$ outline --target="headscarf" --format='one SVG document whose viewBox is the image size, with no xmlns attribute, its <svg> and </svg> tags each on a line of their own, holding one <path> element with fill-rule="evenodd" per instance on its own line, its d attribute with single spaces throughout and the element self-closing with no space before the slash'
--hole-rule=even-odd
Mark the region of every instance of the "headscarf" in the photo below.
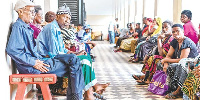
<svg viewBox="0 0 200 100">
<path fill-rule="evenodd" d="M 151 36 L 151 37 L 161 32 L 162 28 L 162 21 L 160 17 L 158 17 L 157 19 L 156 17 L 156 22 L 158 26 L 158 27 L 153 33 Z"/>
<path fill-rule="evenodd" d="M 142 35 L 149 29 L 149 25 L 148 25 L 143 29 L 142 34 Z M 150 22 L 152 22 L 154 21 L 150 18 L 148 18 L 146 19 Z M 151 28 L 152 28 L 152 27 L 151 26 Z"/>
</svg>

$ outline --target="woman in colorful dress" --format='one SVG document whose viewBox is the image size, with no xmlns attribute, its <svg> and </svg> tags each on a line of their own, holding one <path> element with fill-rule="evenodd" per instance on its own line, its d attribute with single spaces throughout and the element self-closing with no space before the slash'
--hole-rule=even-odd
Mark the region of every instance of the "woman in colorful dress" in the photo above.
<svg viewBox="0 0 200 100">
<path fill-rule="evenodd" d="M 172 24 L 173 25 L 171 21 L 166 20 L 166 21 L 163 22 L 162 29 L 162 34 L 159 35 L 157 41 L 157 50 L 159 55 L 157 55 L 150 53 L 152 54 L 147 54 L 147 55 L 144 60 L 145 63 L 143 68 L 142 71 L 145 75 L 144 74 L 141 78 L 136 75 L 133 75 L 133 77 L 138 81 L 136 82 L 143 83 L 141 82 L 149 83 L 152 77 L 155 72 L 157 67 L 157 63 L 166 56 L 170 47 L 170 43 L 173 39 L 171 31 Z"/>
</svg>

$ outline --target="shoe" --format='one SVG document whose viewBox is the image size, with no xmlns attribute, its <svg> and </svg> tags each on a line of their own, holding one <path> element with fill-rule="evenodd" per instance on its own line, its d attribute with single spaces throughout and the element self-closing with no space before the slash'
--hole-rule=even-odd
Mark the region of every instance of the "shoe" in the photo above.
<svg viewBox="0 0 200 100">
<path fill-rule="evenodd" d="M 119 46 L 114 46 L 114 48 L 117 48 Z"/>
</svg>

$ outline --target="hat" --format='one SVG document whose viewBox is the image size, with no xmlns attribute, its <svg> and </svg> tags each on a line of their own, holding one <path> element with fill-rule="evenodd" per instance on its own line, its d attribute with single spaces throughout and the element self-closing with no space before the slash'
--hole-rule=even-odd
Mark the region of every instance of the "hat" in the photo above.
<svg viewBox="0 0 200 100">
<path fill-rule="evenodd" d="M 65 4 L 67 3 L 64 3 L 63 6 L 59 7 L 57 11 L 58 16 L 60 14 L 69 14 L 71 16 L 70 8 Z"/>
<path fill-rule="evenodd" d="M 84 25 L 84 29 L 91 29 L 90 25 L 86 25 L 85 27 Z"/>
<path fill-rule="evenodd" d="M 23 8 L 27 6 L 36 6 L 34 3 L 29 0 L 18 0 L 15 5 L 14 10 L 17 11 L 21 8 Z"/>
</svg>

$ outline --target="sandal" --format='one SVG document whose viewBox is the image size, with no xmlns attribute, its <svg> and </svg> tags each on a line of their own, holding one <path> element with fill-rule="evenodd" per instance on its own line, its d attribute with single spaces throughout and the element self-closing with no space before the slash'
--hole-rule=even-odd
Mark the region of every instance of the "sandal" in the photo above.
<svg viewBox="0 0 200 100">
<path fill-rule="evenodd" d="M 136 80 L 140 80 L 140 75 L 132 75 L 132 77 Z"/>
<path fill-rule="evenodd" d="M 172 93 L 170 93 L 166 95 L 165 98 L 166 99 L 175 99 L 181 97 L 179 95 L 175 95 Z"/>
<path fill-rule="evenodd" d="M 128 62 L 133 62 L 131 61 L 135 60 L 134 56 L 133 58 L 130 58 Z"/>
<path fill-rule="evenodd" d="M 140 61 L 134 60 L 132 60 L 132 63 L 138 63 Z"/>
<path fill-rule="evenodd" d="M 105 100 L 107 99 L 103 96 L 95 92 L 92 94 L 98 99 Z"/>
<path fill-rule="evenodd" d="M 145 82 L 147 81 L 141 80 L 137 80 L 139 86 L 140 85 L 146 85 L 149 84 Z"/>
</svg>

